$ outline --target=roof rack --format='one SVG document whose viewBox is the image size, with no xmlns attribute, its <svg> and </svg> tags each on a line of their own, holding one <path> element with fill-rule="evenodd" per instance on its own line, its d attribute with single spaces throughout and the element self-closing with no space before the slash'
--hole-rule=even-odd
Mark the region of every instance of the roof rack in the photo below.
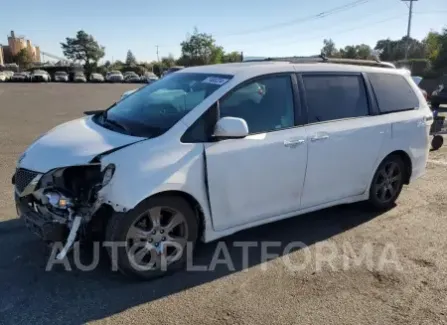
<svg viewBox="0 0 447 325">
<path fill-rule="evenodd" d="M 261 62 L 274 61 L 278 62 L 301 63 L 327 63 L 344 64 L 361 65 L 381 67 L 391 68 L 396 69 L 395 65 L 389 62 L 380 61 L 380 60 L 377 56 L 375 60 L 351 59 L 341 58 L 328 58 L 323 54 L 313 56 L 305 56 L 283 57 L 274 58 L 270 57 L 263 58 L 247 59 L 242 62 Z"/>
</svg>

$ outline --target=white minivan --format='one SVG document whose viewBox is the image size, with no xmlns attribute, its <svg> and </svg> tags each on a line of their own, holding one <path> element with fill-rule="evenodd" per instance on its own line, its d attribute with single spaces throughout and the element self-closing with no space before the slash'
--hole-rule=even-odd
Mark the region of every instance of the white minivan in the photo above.
<svg viewBox="0 0 447 325">
<path fill-rule="evenodd" d="M 372 208 L 385 209 L 392 207 L 403 187 L 424 174 L 429 150 L 429 131 L 433 116 L 426 101 L 411 77 L 398 69 L 323 61 L 319 63 L 247 62 L 185 68 L 138 90 L 104 110 L 86 112 L 87 116 L 63 124 L 40 136 L 19 158 L 13 179 L 17 211 L 28 227 L 46 241 L 61 241 L 66 245 L 57 257 L 63 259 L 76 240 L 82 241 L 91 233 L 103 233 L 107 242 L 121 243 L 114 260 L 122 272 L 150 278 L 183 266 L 186 260 L 186 246 L 200 240 L 208 242 L 244 229 L 336 205 L 368 200 Z M 164 259 L 168 268 L 160 268 Z"/>
</svg>

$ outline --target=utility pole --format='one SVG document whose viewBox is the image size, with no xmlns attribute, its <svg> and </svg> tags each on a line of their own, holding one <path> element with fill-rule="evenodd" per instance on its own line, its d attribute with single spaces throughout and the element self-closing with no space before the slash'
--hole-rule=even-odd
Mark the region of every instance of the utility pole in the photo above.
<svg viewBox="0 0 447 325">
<path fill-rule="evenodd" d="M 410 44 L 411 27 L 413 11 L 413 2 L 419 0 L 400 0 L 406 2 L 410 2 L 409 6 L 409 12 L 407 30 L 407 36 L 405 52 L 405 59 L 408 59 L 408 55 Z"/>
<path fill-rule="evenodd" d="M 157 59 L 158 63 L 160 61 L 159 58 L 159 47 L 160 46 L 156 45 L 156 49 Z"/>
</svg>

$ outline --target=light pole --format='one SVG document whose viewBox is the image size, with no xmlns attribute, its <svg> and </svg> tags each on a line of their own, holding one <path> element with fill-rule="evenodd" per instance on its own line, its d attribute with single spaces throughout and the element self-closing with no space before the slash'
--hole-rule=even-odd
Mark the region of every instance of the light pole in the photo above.
<svg viewBox="0 0 447 325">
<path fill-rule="evenodd" d="M 408 54 L 410 45 L 411 24 L 412 23 L 413 7 L 413 2 L 419 0 L 400 0 L 406 2 L 410 2 L 409 6 L 409 12 L 407 30 L 407 35 L 405 53 L 405 60 L 409 59 L 408 58 Z"/>
</svg>

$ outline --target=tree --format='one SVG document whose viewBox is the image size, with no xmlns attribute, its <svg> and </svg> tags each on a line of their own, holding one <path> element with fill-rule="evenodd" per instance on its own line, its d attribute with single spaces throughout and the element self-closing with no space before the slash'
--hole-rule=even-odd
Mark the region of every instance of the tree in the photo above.
<svg viewBox="0 0 447 325">
<path fill-rule="evenodd" d="M 21 49 L 13 58 L 13 62 L 23 69 L 28 69 L 33 62 L 33 59 L 29 51 L 25 48 L 23 49 Z"/>
<path fill-rule="evenodd" d="M 324 45 L 322 49 L 321 48 L 321 53 L 327 57 L 335 57 L 338 51 L 337 50 L 335 44 L 332 39 L 324 39 L 323 41 Z"/>
<path fill-rule="evenodd" d="M 181 49 L 182 55 L 178 62 L 182 65 L 190 65 L 192 66 L 197 65 L 201 65 L 213 63 L 221 63 L 223 55 L 223 49 L 215 44 L 215 41 L 212 35 L 204 33 L 199 33 L 197 29 L 195 29 L 192 35 L 187 36 L 187 39 L 181 43 Z"/>
<path fill-rule="evenodd" d="M 408 39 L 405 35 L 402 39 L 395 41 L 388 39 L 378 41 L 375 47 L 375 50 L 379 50 L 381 52 L 380 59 L 384 61 L 396 61 L 401 60 L 405 58 L 405 53 L 408 47 L 408 58 L 411 59 L 425 58 L 425 47 L 423 43 L 417 40 L 412 38 Z"/>
<path fill-rule="evenodd" d="M 125 60 L 126 65 L 130 67 L 133 66 L 137 65 L 137 63 L 136 59 L 134 55 L 131 51 L 132 50 L 128 50 L 126 57 L 126 62 Z"/>
<path fill-rule="evenodd" d="M 176 61 L 172 54 L 168 54 L 170 55 L 167 57 L 162 57 L 161 62 L 163 69 L 168 69 L 176 65 Z"/>
<path fill-rule="evenodd" d="M 439 70 L 443 72 L 443 73 L 447 73 L 447 28 L 444 28 L 441 34 L 440 33 L 438 38 L 439 46 L 439 50 L 436 57 L 433 62 L 434 68 Z"/>
<path fill-rule="evenodd" d="M 242 54 L 236 51 L 232 51 L 234 52 L 226 53 L 224 55 L 222 61 L 223 63 L 236 62 L 241 62 L 242 58 Z"/>
<path fill-rule="evenodd" d="M 84 30 L 79 30 L 74 38 L 67 37 L 65 43 L 61 43 L 62 50 L 64 55 L 69 59 L 80 62 L 84 65 L 86 70 L 90 72 L 92 66 L 95 66 L 100 59 L 104 57 L 105 53 L 105 48 L 99 45 L 97 41 L 92 37 L 94 36 L 87 34 Z"/>
</svg>

